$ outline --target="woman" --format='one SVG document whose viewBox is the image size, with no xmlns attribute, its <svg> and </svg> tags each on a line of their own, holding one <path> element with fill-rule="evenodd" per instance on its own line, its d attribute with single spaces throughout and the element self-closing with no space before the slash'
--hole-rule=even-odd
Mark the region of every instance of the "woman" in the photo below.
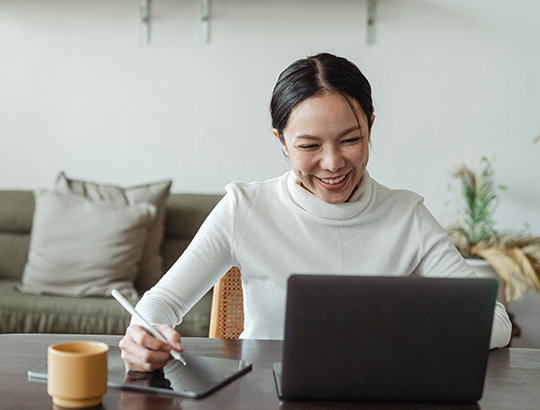
<svg viewBox="0 0 540 410">
<path fill-rule="evenodd" d="M 245 322 L 242 338 L 279 339 L 283 337 L 283 328 L 287 277 L 294 272 L 407 276 L 413 273 L 427 276 L 476 277 L 457 251 L 446 233 L 423 205 L 423 199 L 412 192 L 388 189 L 372 179 L 367 171 L 370 134 L 374 119 L 370 85 L 358 68 L 346 59 L 325 53 L 296 61 L 281 74 L 274 89 L 271 106 L 274 135 L 279 138 L 283 152 L 289 158 L 292 170 L 281 177 L 262 182 L 229 184 L 226 188 L 227 194 L 207 218 L 189 247 L 157 285 L 145 294 L 137 307 L 164 335 L 170 344 L 160 342 L 138 325 L 130 326 L 120 344 L 123 359 L 131 370 L 150 371 L 165 365 L 171 348 L 181 352 L 181 337 L 172 327 L 180 322 L 183 316 L 219 279 L 232 266 L 239 266 L 242 272 Z M 502 347 L 509 342 L 511 325 L 503 306 L 497 303 L 490 347 Z"/>
</svg>

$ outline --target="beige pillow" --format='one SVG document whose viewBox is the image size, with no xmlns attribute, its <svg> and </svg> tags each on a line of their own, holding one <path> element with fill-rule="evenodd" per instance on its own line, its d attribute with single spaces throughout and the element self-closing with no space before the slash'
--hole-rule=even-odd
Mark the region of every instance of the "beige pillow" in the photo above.
<svg viewBox="0 0 540 410">
<path fill-rule="evenodd" d="M 163 181 L 125 188 L 85 181 L 69 179 L 64 173 L 60 173 L 55 184 L 55 190 L 60 193 L 78 195 L 93 201 L 102 201 L 115 204 L 130 205 L 141 203 L 150 203 L 156 206 L 156 216 L 153 223 L 150 227 L 140 263 L 139 271 L 135 280 L 136 289 L 145 290 L 151 288 L 161 277 L 163 273 L 163 259 L 161 253 L 161 246 L 163 239 L 166 208 L 166 200 L 173 181 Z"/>
<path fill-rule="evenodd" d="M 143 251 L 148 229 L 155 216 L 155 207 L 151 204 L 141 203 L 134 206 L 91 201 L 81 196 L 65 195 L 52 191 L 41 190 L 35 193 L 36 206 L 34 215 L 28 261 L 23 272 L 22 285 L 18 289 L 24 292 L 39 294 L 53 294 L 76 297 L 85 296 L 110 296 L 110 291 L 115 288 L 128 297 L 138 296 L 133 283 Z"/>
</svg>

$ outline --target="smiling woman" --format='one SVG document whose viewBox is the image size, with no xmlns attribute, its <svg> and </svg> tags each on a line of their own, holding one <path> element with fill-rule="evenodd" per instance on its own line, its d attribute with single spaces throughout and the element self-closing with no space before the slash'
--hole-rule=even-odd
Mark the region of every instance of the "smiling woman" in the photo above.
<svg viewBox="0 0 540 410">
<path fill-rule="evenodd" d="M 366 169 L 369 157 L 369 139 L 374 119 L 370 85 L 357 66 L 343 58 L 327 54 L 320 54 L 293 62 L 279 77 L 271 102 L 273 133 L 280 141 L 283 152 L 289 157 L 292 171 L 268 181 L 228 184 L 226 195 L 207 218 L 188 248 L 154 288 L 146 293 L 136 307 L 165 336 L 167 344 L 156 339 L 134 321 L 120 344 L 125 362 L 130 369 L 148 371 L 164 365 L 169 359 L 169 349 L 182 350 L 180 335 L 173 330 L 188 310 L 234 265 L 241 269 L 244 301 L 244 331 L 241 338 L 264 339 L 283 339 L 287 280 L 291 273 L 396 276 L 476 277 L 474 272 L 459 254 L 447 234 L 423 205 L 423 198 L 409 191 L 389 189 L 373 180 Z M 490 347 L 502 347 L 509 342 L 511 325 L 503 305 L 496 304 Z"/>
<path fill-rule="evenodd" d="M 370 132 L 365 115 L 356 101 L 349 102 L 346 97 L 334 92 L 330 92 L 319 96 L 310 98 L 297 105 L 292 111 L 283 133 L 282 148 L 290 160 L 291 166 L 301 186 L 327 203 L 336 204 L 348 201 L 359 185 L 367 165 L 369 154 L 369 144 Z M 274 128 L 274 133 L 279 136 L 279 132 Z"/>
<path fill-rule="evenodd" d="M 273 133 L 281 142 L 283 151 L 290 160 L 292 169 L 301 186 L 327 203 L 336 204 L 348 201 L 359 185 L 367 165 L 369 155 L 368 144 L 374 118 L 370 84 L 358 68 L 347 60 L 327 53 L 323 53 L 294 63 L 281 74 L 275 87 L 270 106 L 273 122 Z"/>
</svg>

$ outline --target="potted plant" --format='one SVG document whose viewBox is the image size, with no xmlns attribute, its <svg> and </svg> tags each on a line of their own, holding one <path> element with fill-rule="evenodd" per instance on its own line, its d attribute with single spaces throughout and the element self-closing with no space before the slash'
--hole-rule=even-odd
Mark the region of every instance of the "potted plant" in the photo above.
<svg viewBox="0 0 540 410">
<path fill-rule="evenodd" d="M 487 270 L 492 268 L 500 280 L 500 287 L 504 298 L 502 302 L 521 299 L 526 291 L 531 290 L 540 293 L 540 237 L 529 236 L 526 232 L 504 233 L 498 232 L 495 228 L 494 212 L 498 203 L 497 191 L 506 187 L 496 185 L 494 181 L 494 173 L 491 162 L 484 156 L 480 162 L 478 169 L 474 170 L 462 163 L 453 170 L 452 177 L 458 180 L 461 186 L 461 217 L 457 223 L 447 229 L 456 247 L 473 268 L 481 275 L 485 275 Z"/>
</svg>

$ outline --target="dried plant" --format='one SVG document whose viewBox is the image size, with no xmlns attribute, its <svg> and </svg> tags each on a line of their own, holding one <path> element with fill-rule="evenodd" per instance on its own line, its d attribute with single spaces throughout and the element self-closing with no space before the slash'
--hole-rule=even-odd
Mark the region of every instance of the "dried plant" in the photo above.
<svg viewBox="0 0 540 410">
<path fill-rule="evenodd" d="M 497 191 L 506 187 L 496 185 L 494 181 L 494 173 L 491 163 L 487 158 L 483 157 L 478 170 L 472 170 L 464 164 L 460 164 L 452 173 L 452 177 L 458 180 L 461 184 L 461 196 L 464 201 L 461 221 L 454 226 L 447 229 L 456 247 L 465 258 L 482 258 L 489 262 L 493 268 L 506 285 L 506 299 L 510 301 L 522 298 L 526 291 L 533 290 L 540 293 L 540 237 L 533 237 L 522 232 L 514 233 L 500 233 L 495 230 L 495 221 L 493 215 L 498 202 Z"/>
</svg>

